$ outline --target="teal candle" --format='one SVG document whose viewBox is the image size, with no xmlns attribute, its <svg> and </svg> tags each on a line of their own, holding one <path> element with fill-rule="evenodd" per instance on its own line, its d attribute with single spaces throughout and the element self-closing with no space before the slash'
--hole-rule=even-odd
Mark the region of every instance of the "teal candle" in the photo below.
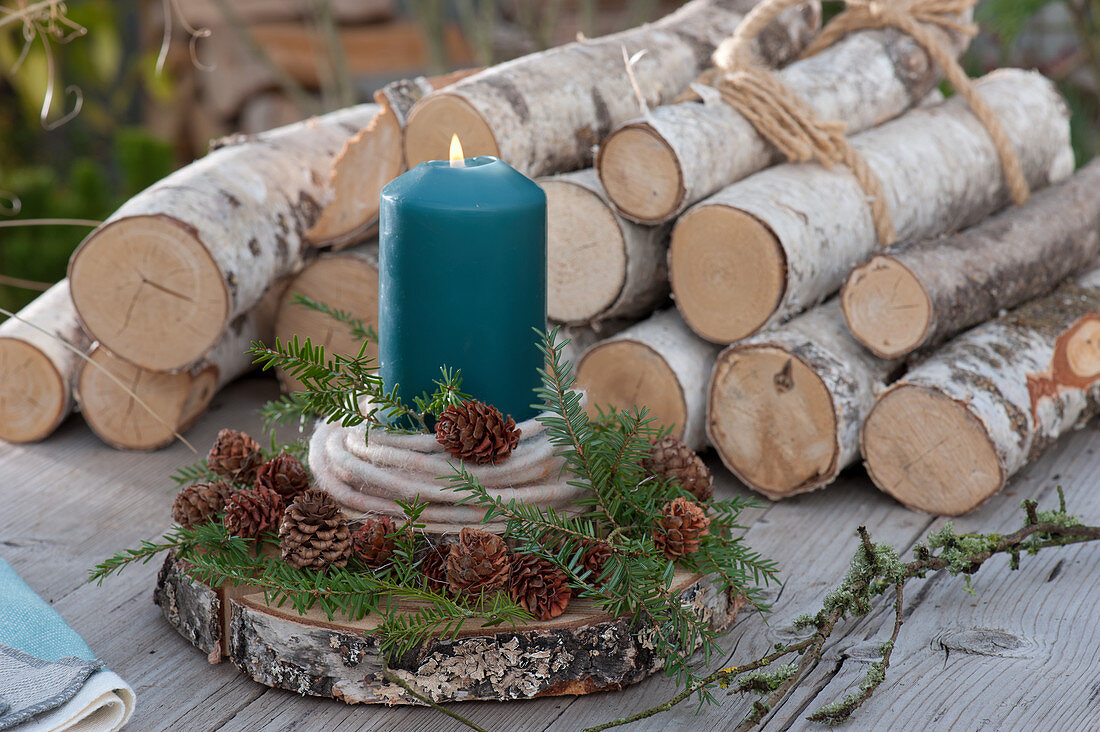
<svg viewBox="0 0 1100 732">
<path fill-rule="evenodd" d="M 387 392 L 395 386 L 403 401 L 435 390 L 442 365 L 461 370 L 463 391 L 520 421 L 534 416 L 532 405 L 542 360 L 535 330 L 546 328 L 546 196 L 539 186 L 496 157 L 482 156 L 464 160 L 461 166 L 444 161 L 424 162 L 387 185 L 382 191 L 380 220 L 379 354 L 381 375 Z"/>
</svg>

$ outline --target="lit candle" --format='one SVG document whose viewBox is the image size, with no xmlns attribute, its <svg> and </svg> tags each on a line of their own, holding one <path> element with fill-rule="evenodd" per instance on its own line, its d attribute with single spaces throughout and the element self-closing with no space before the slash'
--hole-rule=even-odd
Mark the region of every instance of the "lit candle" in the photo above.
<svg viewBox="0 0 1100 732">
<path fill-rule="evenodd" d="M 380 218 L 379 352 L 381 376 L 387 391 L 395 387 L 406 404 L 423 392 L 433 393 L 442 365 L 461 370 L 463 391 L 513 417 L 518 422 L 534 416 L 532 389 L 539 384 L 538 371 L 543 364 L 534 329 L 546 328 L 546 197 L 540 187 L 496 157 L 486 156 L 464 159 L 456 137 L 452 144 L 451 161 L 425 161 L 387 185 L 382 192 Z"/>
</svg>

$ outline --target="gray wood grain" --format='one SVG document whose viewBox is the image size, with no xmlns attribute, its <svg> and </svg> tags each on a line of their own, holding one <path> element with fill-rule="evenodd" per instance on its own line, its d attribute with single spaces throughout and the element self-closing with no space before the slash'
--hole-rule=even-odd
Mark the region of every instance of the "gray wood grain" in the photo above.
<svg viewBox="0 0 1100 732">
<path fill-rule="evenodd" d="M 173 487 L 168 474 L 196 459 L 181 443 L 151 454 L 117 452 L 100 444 L 77 418 L 70 419 L 47 443 L 29 446 L 0 445 L 0 552 L 41 595 L 51 602 L 109 665 L 133 684 L 139 699 L 133 730 L 417 730 L 447 732 L 464 728 L 430 709 L 349 706 L 262 687 L 225 663 L 213 666 L 170 628 L 150 599 L 158 563 L 130 569 L 99 587 L 86 584 L 87 568 L 115 551 L 161 534 L 168 526 Z M 1095 667 L 1100 641 L 1100 552 L 1087 545 L 1023 559 L 1023 572 L 1009 574 L 1006 562 L 997 562 L 975 576 L 976 598 L 966 594 L 959 579 L 936 575 L 908 590 L 909 615 L 887 684 L 847 728 L 861 730 L 884 729 L 904 720 L 907 728 L 1079 729 L 1096 726 L 1100 717 Z M 747 611 L 727 637 L 711 666 L 751 659 L 790 634 L 789 621 L 799 613 L 816 609 L 824 592 L 841 580 L 855 545 L 854 528 L 865 524 L 876 538 L 907 549 L 938 521 L 909 511 L 874 490 L 860 471 L 853 471 L 829 489 L 746 513 L 748 543 L 781 563 L 783 584 L 770 590 L 774 609 L 769 617 Z M 1065 485 L 1074 511 L 1090 522 L 1100 522 L 1099 435 L 1088 429 L 1065 440 L 984 507 L 955 525 L 988 532 L 1016 526 L 1019 502 L 1026 495 L 1053 501 L 1053 485 Z M 649 707 L 675 691 L 668 679 L 656 677 L 620 692 L 509 703 L 464 703 L 452 707 L 487 728 L 500 731 L 570 730 Z M 843 629 L 804 688 L 771 716 L 766 729 L 823 729 L 802 720 L 807 712 L 856 688 L 876 645 L 888 634 L 892 613 L 885 607 Z M 255 407 L 277 392 L 269 379 L 246 379 L 220 394 L 213 408 L 186 436 L 203 451 L 223 425 L 260 432 Z M 722 695 L 723 705 L 701 711 L 688 704 L 627 730 L 719 730 L 735 726 L 747 708 L 744 702 Z M 715 463 L 721 493 L 745 491 Z"/>
</svg>

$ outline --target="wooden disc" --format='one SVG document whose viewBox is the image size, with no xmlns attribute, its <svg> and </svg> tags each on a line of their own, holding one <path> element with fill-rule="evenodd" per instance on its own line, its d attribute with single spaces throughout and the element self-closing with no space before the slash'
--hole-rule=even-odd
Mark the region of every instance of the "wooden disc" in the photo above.
<svg viewBox="0 0 1100 732">
<path fill-rule="evenodd" d="M 78 378 L 77 387 L 82 413 L 90 428 L 106 443 L 120 449 L 135 450 L 153 450 L 170 444 L 175 438 L 173 431 L 181 432 L 191 425 L 210 403 L 216 391 L 217 370 L 211 366 L 194 375 L 188 371 L 173 373 L 154 372 L 137 367 L 112 355 L 104 348 L 98 347 L 89 354 L 92 363 L 86 363 Z M 157 416 L 152 413 L 113 379 L 108 374 L 112 375 L 139 397 Z"/>
<path fill-rule="evenodd" d="M 1088 388 L 1100 375 L 1100 317 L 1091 314 L 1079 319 L 1066 334 L 1059 338 L 1058 351 L 1064 353 L 1065 369 L 1059 369 L 1061 359 L 1057 352 L 1052 364 L 1056 379 L 1060 383 L 1070 384 L 1079 388 Z"/>
<path fill-rule="evenodd" d="M 677 210 L 684 198 L 683 176 L 675 153 L 665 140 L 646 124 L 627 125 L 612 133 L 601 145 L 597 165 L 603 186 L 620 213 L 637 222 L 654 224 L 668 220 Z"/>
<path fill-rule="evenodd" d="M 615 215 L 601 198 L 583 187 L 565 181 L 545 180 L 540 182 L 547 196 L 548 236 L 547 242 L 548 318 L 563 323 L 587 323 L 611 306 L 619 295 L 626 280 L 627 255 L 623 234 Z"/>
<path fill-rule="evenodd" d="M 889 256 L 876 256 L 867 263 L 853 270 L 841 293 L 841 302 L 846 321 L 853 336 L 879 357 L 889 359 L 897 358 L 909 353 L 921 345 L 931 324 L 932 306 L 929 296 L 917 277 L 901 263 Z"/>
<path fill-rule="evenodd" d="M 0 342 L 0 440 L 19 443 L 40 441 L 50 435 L 64 418 L 69 400 L 69 388 L 53 363 L 42 351 L 27 342 L 14 338 L 1 337 Z"/>
<path fill-rule="evenodd" d="M 294 295 L 300 294 L 363 319 L 364 324 L 377 330 L 379 277 L 377 265 L 364 256 L 349 253 L 322 257 L 309 265 L 290 283 L 282 297 L 275 318 L 274 335 L 285 343 L 296 335 L 303 341 L 308 337 L 317 345 L 323 345 L 330 354 L 357 355 L 362 343 L 353 337 L 348 327 L 323 314 L 293 303 Z M 302 384 L 280 370 L 279 379 L 287 391 L 301 390 Z M 377 359 L 377 343 L 367 345 L 366 355 Z"/>
<path fill-rule="evenodd" d="M 638 342 L 625 340 L 612 340 L 598 344 L 587 351 L 578 364 L 576 373 L 578 385 L 587 392 L 589 415 L 596 415 L 598 408 L 630 409 L 636 405 L 645 406 L 660 425 L 671 428 L 674 435 L 682 437 L 687 417 L 687 405 L 683 392 L 674 372 L 661 355 L 648 346 Z"/>
<path fill-rule="evenodd" d="M 879 399 L 865 422 L 862 437 L 863 454 L 869 475 L 878 487 L 910 508 L 935 515 L 960 515 L 971 510 L 1002 489 L 1005 479 L 995 449 L 981 424 L 964 405 L 935 390 L 909 384 L 902 384 L 887 392 Z"/>
<path fill-rule="evenodd" d="M 685 321 L 698 335 L 712 342 L 724 344 L 743 339 L 760 329 L 777 308 L 785 291 L 786 261 L 782 248 L 774 234 L 766 226 L 750 215 L 723 205 L 708 205 L 694 208 L 681 217 L 672 233 L 669 255 L 670 281 L 677 305 Z"/>
<path fill-rule="evenodd" d="M 169 555 L 158 576 L 154 599 L 170 624 L 214 663 L 226 656 L 244 674 L 265 685 L 305 695 L 328 697 L 350 704 L 421 704 L 410 694 L 380 674 L 386 667 L 419 693 L 439 702 L 487 700 L 499 701 L 615 690 L 644 679 L 663 665 L 663 655 L 652 652 L 647 622 L 614 617 L 595 607 L 591 600 L 575 598 L 559 618 L 517 626 L 499 625 L 487 627 L 472 619 L 452 637 L 434 637 L 397 659 L 384 653 L 378 632 L 379 614 L 353 621 L 337 615 L 331 619 L 317 608 L 300 615 L 288 604 L 280 608 L 266 601 L 260 588 L 211 588 L 190 577 L 187 564 Z M 677 568 L 669 586 L 686 606 L 708 619 L 712 629 L 719 632 L 731 626 L 745 598 L 716 590 L 712 579 Z M 411 615 L 425 605 L 408 602 L 395 609 L 399 615 Z"/>
<path fill-rule="evenodd" d="M 229 313 L 229 296 L 219 268 L 188 226 L 167 216 L 138 216 L 124 218 L 98 229 L 81 244 L 70 262 L 69 278 L 74 305 L 88 332 L 112 353 L 143 368 L 158 371 L 180 369 L 193 363 L 217 343 L 225 329 Z"/>
<path fill-rule="evenodd" d="M 720 356 L 711 382 L 707 413 L 708 436 L 726 465 L 746 484 L 774 500 L 818 487 L 822 476 L 833 475 L 839 452 L 835 406 L 828 390 L 818 375 L 795 355 L 774 346 L 754 346 L 727 350 Z"/>
<path fill-rule="evenodd" d="M 466 158 L 482 155 L 500 156 L 500 150 L 491 128 L 476 109 L 460 96 L 444 92 L 434 93 L 417 103 L 410 114 L 405 131 L 405 158 L 410 169 L 423 161 L 438 160 L 448 160 L 452 135 L 457 134 Z"/>
</svg>

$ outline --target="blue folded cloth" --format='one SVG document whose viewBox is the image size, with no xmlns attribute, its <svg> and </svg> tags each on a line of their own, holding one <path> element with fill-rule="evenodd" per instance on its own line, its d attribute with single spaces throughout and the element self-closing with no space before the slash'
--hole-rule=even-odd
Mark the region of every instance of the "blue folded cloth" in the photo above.
<svg viewBox="0 0 1100 732">
<path fill-rule="evenodd" d="M 109 730 L 117 729 L 128 720 L 133 708 L 133 693 L 129 686 L 114 674 L 106 670 L 81 637 L 67 625 L 60 615 L 32 590 L 5 560 L 0 559 L 0 730 L 63 730 L 80 723 L 82 729 Z"/>
</svg>

